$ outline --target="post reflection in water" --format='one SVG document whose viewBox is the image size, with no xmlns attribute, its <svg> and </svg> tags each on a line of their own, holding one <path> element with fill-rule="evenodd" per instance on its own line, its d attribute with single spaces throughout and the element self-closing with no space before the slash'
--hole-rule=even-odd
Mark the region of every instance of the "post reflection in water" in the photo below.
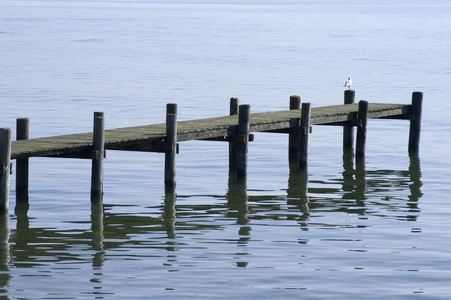
<svg viewBox="0 0 451 300">
<path fill-rule="evenodd" d="M 422 184 L 421 179 L 420 160 L 418 154 L 413 154 L 409 155 L 410 163 L 408 170 L 366 170 L 365 163 L 363 160 L 357 160 L 354 167 L 352 152 L 345 152 L 343 156 L 342 189 L 343 192 L 342 199 L 346 201 L 341 204 L 342 210 L 346 210 L 352 207 L 352 212 L 364 215 L 369 213 L 366 208 L 370 205 L 375 205 L 385 207 L 385 213 L 374 209 L 372 211 L 378 211 L 378 215 L 382 217 L 389 217 L 391 212 L 397 212 L 396 218 L 402 220 L 415 221 L 420 211 L 418 206 L 418 202 L 422 195 L 421 188 Z M 409 189 L 409 194 L 406 202 L 405 193 L 407 185 Z M 407 207 L 407 215 L 400 214 L 406 211 Z"/>
<path fill-rule="evenodd" d="M 8 292 L 7 288 L 10 284 L 11 278 L 12 278 L 9 272 L 10 268 L 10 262 L 11 260 L 9 238 L 10 237 L 9 224 L 9 216 L 6 212 L 0 215 L 0 294 L 7 294 Z"/>
<path fill-rule="evenodd" d="M 176 205 L 177 195 L 174 187 L 166 187 L 165 190 L 164 201 L 164 205 L 161 219 L 163 229 L 166 233 L 167 238 L 166 241 L 166 245 L 165 249 L 170 253 L 166 257 L 166 262 L 162 264 L 170 268 L 171 266 L 170 272 L 175 271 L 179 268 L 174 268 L 178 259 L 176 252 L 178 250 L 178 246 L 176 230 L 176 223 L 177 219 L 176 212 Z"/>
<path fill-rule="evenodd" d="M 92 257 L 93 276 L 90 280 L 90 282 L 94 283 L 93 290 L 94 288 L 93 294 L 97 295 L 101 295 L 102 285 L 102 280 L 104 276 L 102 269 L 104 265 L 105 260 L 104 237 L 104 210 L 102 198 L 95 201 L 91 201 L 91 219 L 92 241 L 92 247 L 94 251 L 93 258 Z"/>
<path fill-rule="evenodd" d="M 293 160 L 289 162 L 289 175 L 287 193 L 287 204 L 291 205 L 295 205 L 299 210 L 301 214 L 298 220 L 300 224 L 302 229 L 307 229 L 307 224 L 304 222 L 308 220 L 310 213 L 309 205 L 308 186 L 308 168 L 299 168 L 297 160 Z"/>
<path fill-rule="evenodd" d="M 364 210 L 365 205 L 364 201 L 366 196 L 366 183 L 367 185 L 366 176 L 365 161 L 362 159 L 356 161 L 354 166 L 354 156 L 353 149 L 344 149 L 343 158 L 343 170 L 342 174 L 343 178 L 342 187 L 344 193 L 342 199 L 351 200 L 355 200 L 355 206 L 363 208 L 362 210 L 358 210 L 358 214 L 364 214 L 365 208 Z"/>
<path fill-rule="evenodd" d="M 354 162 L 354 155 L 352 150 L 343 152 L 343 169 L 341 178 L 322 180 L 312 180 L 309 184 L 309 176 L 307 170 L 299 169 L 297 162 L 290 162 L 290 173 L 288 181 L 287 198 L 288 205 L 296 205 L 301 214 L 299 218 L 301 229 L 308 230 L 310 215 L 316 212 L 343 212 L 349 214 L 356 214 L 364 216 L 373 215 L 379 217 L 395 218 L 399 220 L 416 221 L 420 212 L 418 202 L 422 195 L 421 188 L 422 184 L 421 179 L 420 161 L 418 155 L 410 155 L 410 164 L 408 170 L 367 170 L 364 159 Z M 341 183 L 341 188 L 337 188 L 337 183 Z M 341 199 L 337 199 L 335 195 L 341 195 Z M 324 179 L 324 174 L 319 175 Z"/>
<path fill-rule="evenodd" d="M 344 151 L 343 156 L 343 170 L 342 174 L 343 178 L 343 183 L 342 188 L 345 193 L 346 191 L 344 198 L 348 195 L 352 194 L 354 190 L 354 179 L 353 181 L 354 175 L 354 151 L 352 147 L 352 149 L 344 148 L 343 151 Z"/>
<path fill-rule="evenodd" d="M 246 247 L 251 239 L 250 230 L 251 232 L 251 226 L 249 225 L 248 210 L 248 206 L 247 183 L 246 179 L 237 179 L 234 170 L 230 170 L 229 173 L 228 183 L 227 204 L 228 210 L 226 214 L 228 218 L 237 218 L 237 223 L 240 227 L 238 232 L 239 236 L 237 243 L 238 247 Z M 239 256 L 239 257 L 248 255 L 247 249 L 243 248 L 235 254 Z M 250 263 L 247 261 L 239 261 L 235 264 L 239 267 L 246 267 Z"/>
<path fill-rule="evenodd" d="M 168 246 L 167 251 L 177 251 L 177 244 L 175 241 L 171 241 L 171 239 L 175 239 L 177 238 L 175 226 L 176 222 L 176 199 L 177 197 L 174 189 L 170 188 L 166 188 L 165 192 L 164 207 L 162 218 L 163 218 L 164 226 L 167 234 L 168 242 Z"/>
<path fill-rule="evenodd" d="M 103 203 L 100 201 L 91 204 L 91 227 L 93 235 L 92 240 L 92 247 L 95 252 L 93 259 L 93 267 L 102 267 L 104 262 L 104 212 Z"/>
<path fill-rule="evenodd" d="M 367 186 L 366 173 L 365 162 L 364 160 L 360 160 L 356 162 L 355 171 L 355 194 L 354 198 L 358 207 L 364 207 L 365 205 L 366 194 Z"/>
<path fill-rule="evenodd" d="M 236 224 L 226 226 L 233 231 L 233 247 L 234 263 L 238 267 L 248 267 L 250 260 L 248 245 L 251 240 L 251 221 L 256 219 L 260 223 L 282 220 L 291 222 L 294 227 L 306 231 L 314 227 L 325 227 L 321 217 L 328 213 L 332 218 L 339 214 L 356 214 L 360 217 L 393 218 L 403 221 L 416 221 L 420 212 L 418 203 L 422 195 L 421 189 L 422 185 L 419 155 L 410 155 L 410 166 L 402 170 L 366 170 L 364 162 L 354 163 L 352 153 L 343 158 L 343 172 L 339 169 L 335 177 L 327 177 L 328 174 L 308 174 L 307 169 L 299 169 L 296 163 L 290 163 L 290 171 L 288 181 L 287 195 L 248 195 L 246 179 L 237 180 L 233 172 L 229 173 L 226 203 L 194 205 L 179 203 L 179 217 L 178 222 L 181 240 L 184 232 L 192 233 L 204 230 L 211 231 L 223 229 L 224 216 Z M 113 250 L 123 249 L 146 250 L 141 253 L 123 254 L 130 258 L 159 255 L 162 248 L 165 253 L 163 264 L 170 272 L 181 269 L 176 260 L 181 259 L 176 227 L 176 199 L 191 196 L 177 196 L 174 190 L 166 190 L 164 196 L 164 205 L 151 206 L 141 210 L 139 214 L 125 212 L 120 209 L 121 205 L 106 205 L 101 201 L 92 201 L 91 206 L 91 219 L 84 221 L 74 220 L 65 222 L 75 224 L 71 229 L 30 227 L 29 206 L 27 201 L 17 201 L 15 210 L 16 220 L 16 228 L 9 231 L 9 215 L 0 216 L 1 227 L 0 236 L 0 283 L 4 293 L 14 280 L 9 269 L 44 268 L 55 262 L 71 262 L 83 261 L 87 250 L 92 251 L 88 261 L 92 263 L 92 273 L 87 275 L 92 285 L 93 292 L 98 298 L 106 294 L 105 276 L 106 252 L 109 251 L 111 261 L 122 254 Z M 204 213 L 208 223 L 192 217 Z M 91 231 L 83 229 L 78 224 L 83 224 L 91 227 Z M 342 226 L 332 221 L 327 226 Z M 307 243 L 308 239 L 297 239 L 301 243 Z M 223 199 L 224 194 L 215 196 Z"/>
<path fill-rule="evenodd" d="M 409 169 L 409 174 L 411 182 L 409 186 L 410 192 L 409 200 L 407 204 L 409 208 L 409 211 L 414 214 L 407 216 L 407 220 L 411 220 L 413 221 L 417 219 L 416 214 L 420 212 L 418 204 L 419 200 L 423 194 L 421 190 L 422 184 L 421 178 L 421 174 L 420 159 L 418 153 L 413 153 L 409 155 L 410 160 Z"/>
</svg>

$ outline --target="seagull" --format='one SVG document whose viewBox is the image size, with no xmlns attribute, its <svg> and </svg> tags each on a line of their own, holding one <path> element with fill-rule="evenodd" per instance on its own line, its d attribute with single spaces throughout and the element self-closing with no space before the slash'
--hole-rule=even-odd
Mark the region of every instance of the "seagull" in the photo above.
<svg viewBox="0 0 451 300">
<path fill-rule="evenodd" d="M 347 81 L 345 82 L 344 87 L 348 87 L 350 90 L 352 83 L 352 81 L 351 77 L 348 77 Z"/>
</svg>

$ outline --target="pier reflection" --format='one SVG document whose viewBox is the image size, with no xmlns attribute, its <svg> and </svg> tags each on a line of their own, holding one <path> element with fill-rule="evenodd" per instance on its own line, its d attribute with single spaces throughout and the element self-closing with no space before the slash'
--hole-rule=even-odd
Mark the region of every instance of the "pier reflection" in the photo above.
<svg viewBox="0 0 451 300">
<path fill-rule="evenodd" d="M 354 155 L 352 147 L 351 149 L 344 149 L 343 156 L 343 170 L 342 175 L 343 179 L 342 184 L 342 188 L 343 194 L 342 199 L 347 200 L 354 203 L 353 207 L 354 213 L 365 214 L 365 204 L 367 185 L 366 175 L 365 160 L 357 160 L 354 164 Z"/>
<path fill-rule="evenodd" d="M 287 204 L 295 206 L 299 211 L 300 213 L 298 217 L 294 215 L 290 215 L 290 219 L 295 218 L 300 223 L 302 229 L 306 229 L 308 227 L 305 221 L 309 219 L 310 213 L 309 205 L 308 186 L 308 169 L 299 169 L 297 160 L 293 160 L 289 162 L 289 175 L 287 193 Z"/>
<path fill-rule="evenodd" d="M 8 271 L 10 270 L 10 265 L 11 257 L 10 253 L 11 251 L 9 241 L 10 236 L 9 221 L 9 214 L 0 214 L 0 294 L 5 295 L 8 293 L 8 287 L 12 278 L 12 277 Z M 8 297 L 4 299 L 9 299 Z"/>
<path fill-rule="evenodd" d="M 110 255 L 139 260 L 143 257 L 165 256 L 164 265 L 173 271 L 179 269 L 178 252 L 183 250 L 208 248 L 208 240 L 189 239 L 190 235 L 203 235 L 209 232 L 223 233 L 226 227 L 237 225 L 236 234 L 225 238 L 221 242 L 236 243 L 237 247 L 233 255 L 236 266 L 245 267 L 250 263 L 248 246 L 251 241 L 252 224 L 274 224 L 274 221 L 292 222 L 294 226 L 304 231 L 316 226 L 340 226 L 340 224 L 324 224 L 321 217 L 327 214 L 344 213 L 349 216 L 384 218 L 390 218 L 402 221 L 416 221 L 420 214 L 419 201 L 422 196 L 420 157 L 411 155 L 408 168 L 401 170 L 366 170 L 364 163 L 354 164 L 348 157 L 343 159 L 343 171 L 333 176 L 319 177 L 291 165 L 286 193 L 265 194 L 261 191 L 249 192 L 246 180 L 237 181 L 233 175 L 229 176 L 226 195 L 178 195 L 173 191 L 166 191 L 157 205 L 142 207 L 131 205 L 110 205 L 99 201 L 91 203 L 91 218 L 85 221 L 65 221 L 65 229 L 39 227 L 39 219 L 33 220 L 35 226 L 30 226 L 28 201 L 17 201 L 15 209 L 16 223 L 14 228 L 9 229 L 9 219 L 7 215 L 1 218 L 0 284 L 5 288 L 11 280 L 10 268 L 37 268 L 57 262 L 69 263 L 86 262 L 86 253 L 91 252 L 89 259 L 92 266 L 91 282 L 95 293 L 100 295 L 102 291 L 103 269 Z M 140 213 L 132 212 L 136 207 Z M 219 242 L 213 239 L 212 243 Z"/>
<path fill-rule="evenodd" d="M 166 233 L 166 245 L 165 249 L 169 252 L 166 257 L 166 260 L 163 265 L 172 267 L 178 260 L 176 253 L 178 249 L 178 244 L 176 230 L 176 223 L 177 219 L 176 212 L 176 202 L 177 196 L 174 188 L 170 187 L 166 187 L 165 191 L 164 202 L 164 207 L 161 215 L 163 228 Z"/>
<path fill-rule="evenodd" d="M 395 218 L 399 220 L 415 221 L 418 217 L 420 213 L 418 203 L 422 195 L 421 189 L 422 185 L 421 176 L 420 160 L 418 154 L 412 154 L 410 157 L 410 163 L 407 170 L 393 170 L 387 169 L 371 170 L 367 170 L 364 161 L 359 161 L 354 164 L 351 156 L 343 155 L 343 170 L 341 178 L 334 178 L 326 180 L 311 180 L 309 184 L 310 206 L 310 211 L 337 211 L 349 214 L 355 214 L 388 218 Z"/>
<path fill-rule="evenodd" d="M 411 216 L 407 215 L 407 220 L 416 220 L 416 213 L 420 211 L 418 204 L 419 200 L 423 195 L 421 188 L 423 184 L 421 180 L 421 174 L 422 176 L 420 165 L 420 159 L 418 153 L 414 153 L 409 155 L 410 161 L 408 174 L 410 178 L 409 188 L 410 190 L 409 200 L 407 204 L 409 208 L 409 211 L 413 213 Z"/>
<path fill-rule="evenodd" d="M 90 281 L 93 285 L 93 294 L 97 296 L 98 299 L 103 299 L 102 295 L 103 283 L 103 268 L 105 260 L 104 237 L 104 210 L 103 203 L 100 198 L 98 201 L 91 201 L 91 220 L 92 240 L 91 245 L 94 252 L 92 256 L 92 277 Z"/>
<path fill-rule="evenodd" d="M 174 189 L 166 189 L 165 193 L 164 204 L 164 208 L 162 216 L 164 223 L 164 227 L 166 231 L 167 236 L 169 239 L 173 239 L 177 238 L 175 226 L 176 222 L 176 194 Z M 173 251 L 177 248 L 176 247 L 174 248 L 167 249 Z M 172 245 L 175 246 L 177 245 Z"/>
<path fill-rule="evenodd" d="M 104 211 L 102 202 L 95 202 L 97 203 L 92 203 L 91 208 L 91 219 L 92 241 L 92 248 L 95 252 L 93 259 L 93 267 L 102 267 L 104 262 Z"/>
<path fill-rule="evenodd" d="M 229 218 L 236 219 L 237 224 L 239 225 L 237 245 L 240 251 L 235 254 L 240 258 L 249 254 L 246 247 L 251 239 L 251 227 L 249 224 L 249 219 L 248 215 L 249 211 L 248 206 L 247 181 L 244 179 L 237 179 L 233 170 L 229 172 L 228 182 L 227 203 L 227 208 L 226 217 Z M 236 262 L 238 267 L 246 267 L 249 262 L 241 260 Z"/>
</svg>

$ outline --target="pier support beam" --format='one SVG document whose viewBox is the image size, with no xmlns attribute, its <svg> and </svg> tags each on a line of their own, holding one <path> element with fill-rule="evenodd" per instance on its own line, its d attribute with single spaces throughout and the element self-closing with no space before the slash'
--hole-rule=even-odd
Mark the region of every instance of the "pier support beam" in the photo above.
<svg viewBox="0 0 451 300">
<path fill-rule="evenodd" d="M 410 121 L 409 144 L 408 149 L 409 153 L 413 154 L 419 152 L 419 147 L 421 127 L 422 108 L 423 96 L 423 92 L 413 92 L 412 94 L 411 117 Z"/>
<path fill-rule="evenodd" d="M 366 139 L 367 131 L 367 123 L 369 106 L 367 101 L 365 101 L 361 100 L 359 103 L 357 123 L 357 129 L 356 152 L 356 160 L 363 160 L 365 156 Z"/>
<path fill-rule="evenodd" d="M 11 129 L 2 128 L 0 131 L 0 213 L 4 213 L 8 211 L 9 203 L 9 185 L 10 169 L 11 147 Z"/>
<path fill-rule="evenodd" d="M 29 158 L 22 158 L 16 160 L 16 202 L 28 202 L 29 182 Z M 25 140 L 29 139 L 29 118 L 18 118 L 16 121 L 16 140 Z"/>
<path fill-rule="evenodd" d="M 311 107 L 311 103 L 305 102 L 307 103 L 302 103 L 301 113 L 300 132 L 300 141 L 299 164 L 300 169 L 306 169 L 308 166 L 308 148 L 309 144 L 310 126 Z"/>
<path fill-rule="evenodd" d="M 290 120 L 291 126 L 295 128 L 295 129 L 290 132 L 289 135 L 289 161 L 299 161 L 300 143 L 300 142 L 299 119 L 300 118 L 294 118 Z M 292 95 L 291 97 L 290 95 L 290 104 L 289 109 L 292 110 L 296 110 L 300 109 L 301 101 L 301 100 L 300 96 L 296 95 Z"/>
<path fill-rule="evenodd" d="M 92 161 L 91 186 L 91 201 L 99 200 L 103 195 L 103 168 L 104 146 L 104 112 L 94 112 L 93 138 L 93 151 L 94 153 Z"/>
<path fill-rule="evenodd" d="M 247 170 L 248 148 L 249 137 L 250 117 L 250 105 L 240 105 L 239 107 L 238 124 L 236 140 L 236 175 L 237 179 L 245 179 L 247 175 Z"/>
<path fill-rule="evenodd" d="M 229 170 L 235 169 L 236 165 L 236 143 L 235 139 L 230 139 L 228 145 L 229 143 Z M 237 98 L 232 97 L 231 99 L 230 97 L 230 111 L 229 116 L 238 115 L 239 107 L 239 99 Z"/>
<path fill-rule="evenodd" d="M 166 138 L 165 140 L 169 145 L 168 149 L 165 154 L 165 179 L 164 183 L 166 188 L 170 190 L 175 188 L 176 184 L 176 167 L 177 133 L 177 104 L 173 104 L 169 103 L 171 104 L 167 104 L 166 111 Z"/>
</svg>

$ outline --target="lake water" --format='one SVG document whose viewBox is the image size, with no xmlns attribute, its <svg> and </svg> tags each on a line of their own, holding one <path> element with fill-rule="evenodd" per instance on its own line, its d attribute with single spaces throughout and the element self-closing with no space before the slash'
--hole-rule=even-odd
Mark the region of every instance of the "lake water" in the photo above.
<svg viewBox="0 0 451 300">
<path fill-rule="evenodd" d="M 9 214 L 1 217 L 0 296 L 6 299 L 322 299 L 446 299 L 451 293 L 451 258 L 450 140 L 451 4 L 447 1 L 322 1 L 108 1 L 0 1 L 0 101 L 2 114 L 0 127 L 15 128 L 15 118 L 29 117 L 31 138 L 91 131 L 93 111 L 105 111 L 107 128 L 164 122 L 166 102 L 179 104 L 179 120 L 228 115 L 229 97 L 238 97 L 241 104 L 250 104 L 252 112 L 288 109 L 289 95 L 297 94 L 314 106 L 342 104 L 345 79 L 352 75 L 357 100 L 410 104 L 412 91 L 424 91 L 423 123 L 419 157 L 409 157 L 407 152 L 408 122 L 397 120 L 369 120 L 365 167 L 343 164 L 341 127 L 314 127 L 310 142 L 308 185 L 306 189 L 306 175 L 288 167 L 286 134 L 257 134 L 250 145 L 247 183 L 235 183 L 228 175 L 227 143 L 198 141 L 181 143 L 177 163 L 177 194 L 165 193 L 163 183 L 164 155 L 156 153 L 106 152 L 103 205 L 90 205 L 90 160 L 31 158 L 29 206 L 17 205 L 12 175 Z"/>
</svg>

